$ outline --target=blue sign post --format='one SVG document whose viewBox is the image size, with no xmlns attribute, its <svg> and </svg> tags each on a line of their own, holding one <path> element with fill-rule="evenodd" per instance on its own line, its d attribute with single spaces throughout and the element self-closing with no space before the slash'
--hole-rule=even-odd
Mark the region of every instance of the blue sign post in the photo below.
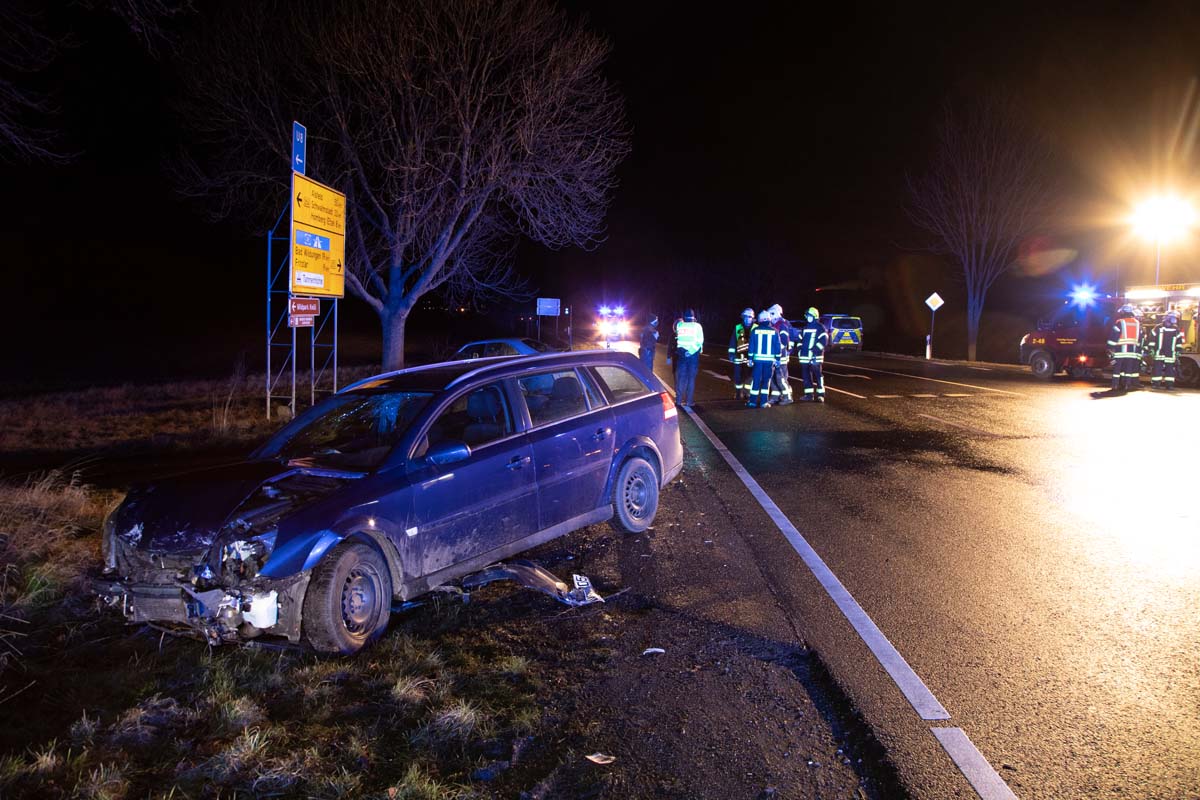
<svg viewBox="0 0 1200 800">
<path fill-rule="evenodd" d="M 293 170 L 301 174 L 305 174 L 306 158 L 306 128 L 298 122 L 294 121 L 293 126 L 292 159 L 292 166 Z"/>
</svg>

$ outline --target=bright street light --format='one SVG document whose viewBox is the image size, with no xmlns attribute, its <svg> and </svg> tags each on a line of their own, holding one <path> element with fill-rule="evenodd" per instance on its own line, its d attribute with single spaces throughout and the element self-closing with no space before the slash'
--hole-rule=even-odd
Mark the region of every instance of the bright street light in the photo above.
<svg viewBox="0 0 1200 800">
<path fill-rule="evenodd" d="M 1154 241 L 1156 248 L 1156 264 L 1155 285 L 1160 283 L 1161 250 L 1162 244 L 1182 236 L 1195 222 L 1195 211 L 1187 201 L 1177 196 L 1165 195 L 1146 199 L 1135 208 L 1131 221 L 1136 232 L 1145 239 Z"/>
</svg>

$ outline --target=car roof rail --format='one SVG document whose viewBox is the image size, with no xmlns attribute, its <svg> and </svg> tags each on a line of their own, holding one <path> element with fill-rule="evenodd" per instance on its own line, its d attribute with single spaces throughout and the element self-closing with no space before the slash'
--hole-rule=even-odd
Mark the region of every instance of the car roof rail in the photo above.
<svg viewBox="0 0 1200 800">
<path fill-rule="evenodd" d="M 407 367 L 363 378 L 339 390 L 338 394 L 352 390 L 364 384 L 387 378 L 395 377 L 400 375 L 442 368 L 449 364 L 472 359 L 459 359 L 451 362 L 436 362 L 429 364 Z M 493 360 L 499 357 L 491 357 L 487 360 Z M 484 360 L 486 359 L 473 359 L 477 360 Z"/>
<path fill-rule="evenodd" d="M 602 355 L 607 358 L 611 358 L 621 355 L 633 359 L 632 355 L 624 352 L 605 349 L 584 350 L 548 353 L 532 355 L 507 356 L 503 358 L 510 363 L 519 361 L 521 366 L 547 361 L 576 359 L 582 357 L 598 360 L 597 355 Z M 501 365 L 497 364 L 489 364 L 462 374 L 454 379 L 445 387 L 447 390 Z"/>
</svg>

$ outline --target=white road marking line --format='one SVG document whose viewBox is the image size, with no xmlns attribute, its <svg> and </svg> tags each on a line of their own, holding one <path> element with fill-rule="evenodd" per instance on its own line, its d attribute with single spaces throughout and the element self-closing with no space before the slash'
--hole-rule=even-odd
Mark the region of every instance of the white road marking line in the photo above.
<svg viewBox="0 0 1200 800">
<path fill-rule="evenodd" d="M 890 394 L 877 394 L 873 396 L 881 399 L 895 399 L 901 397 L 900 395 Z"/>
<path fill-rule="evenodd" d="M 961 728 L 933 727 L 931 731 L 980 797 L 984 800 L 1017 800 L 1017 796 L 978 750 Z"/>
<path fill-rule="evenodd" d="M 860 399 L 867 399 L 865 396 L 844 390 L 838 389 L 830 385 L 826 384 L 826 390 L 848 395 Z M 798 378 L 789 377 L 790 381 L 800 385 L 804 384 L 803 383 L 802 379 Z"/>
<path fill-rule="evenodd" d="M 987 372 L 994 371 L 990 368 L 981 367 L 975 366 L 971 366 L 967 368 L 978 371 L 985 371 Z"/>
<path fill-rule="evenodd" d="M 932 420 L 942 424 L 967 430 L 983 436 L 994 437 L 998 437 L 999 435 L 985 430 L 968 425 L 947 420 L 932 415 L 921 413 L 915 415 L 917 416 Z"/>
<path fill-rule="evenodd" d="M 939 396 L 935 394 L 913 394 L 909 397 L 918 398 L 926 398 L 924 399 L 936 398 Z"/>
<path fill-rule="evenodd" d="M 858 379 L 871 380 L 870 376 L 846 373 L 839 373 L 828 370 L 823 370 L 827 374 L 831 374 L 840 377 L 854 378 Z"/>
<path fill-rule="evenodd" d="M 900 373 L 857 365 L 853 365 L 833 362 L 828 362 L 843 367 L 854 369 L 859 369 L 902 377 L 941 383 L 951 385 L 959 386 L 1021 397 L 1025 397 L 1026 395 L 1016 392 L 951 381 L 904 373 Z"/>
<path fill-rule="evenodd" d="M 942 396 L 947 397 L 959 398 L 964 397 L 971 397 L 972 395 L 968 393 L 946 393 Z"/>
<path fill-rule="evenodd" d="M 712 370 L 707 370 L 707 369 L 703 371 L 709 375 L 718 379 L 726 381 L 731 381 L 732 379 L 728 376 L 718 373 Z"/>
<path fill-rule="evenodd" d="M 950 715 L 816 552 L 740 462 L 692 409 L 683 409 L 729 465 L 790 543 L 901 691 L 923 720 L 949 720 Z"/>
</svg>

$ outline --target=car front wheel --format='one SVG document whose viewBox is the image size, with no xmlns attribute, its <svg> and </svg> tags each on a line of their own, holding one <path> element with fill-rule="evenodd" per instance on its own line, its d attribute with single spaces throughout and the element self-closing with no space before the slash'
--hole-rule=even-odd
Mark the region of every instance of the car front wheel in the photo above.
<svg viewBox="0 0 1200 800">
<path fill-rule="evenodd" d="M 391 578 L 385 560 L 376 548 L 362 542 L 343 542 L 325 557 L 314 570 L 305 597 L 302 623 L 305 638 L 316 651 L 328 653 L 354 654 L 383 634 L 389 622 L 392 596 Z"/>
<path fill-rule="evenodd" d="M 659 496 L 659 487 L 657 474 L 651 464 L 641 457 L 634 457 L 625 461 L 619 470 L 614 488 L 614 500 L 615 514 L 611 524 L 618 530 L 629 533 L 641 533 L 650 527 L 656 514 Z"/>
</svg>

